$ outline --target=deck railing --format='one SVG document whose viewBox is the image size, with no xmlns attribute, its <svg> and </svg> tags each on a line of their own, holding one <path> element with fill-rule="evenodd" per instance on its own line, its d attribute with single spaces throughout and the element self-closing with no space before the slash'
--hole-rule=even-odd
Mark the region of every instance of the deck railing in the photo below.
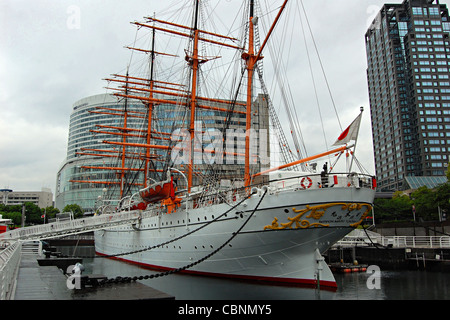
<svg viewBox="0 0 450 320">
<path fill-rule="evenodd" d="M 354 188 L 358 189 L 363 188 L 372 189 L 376 189 L 376 182 L 373 176 L 359 173 L 330 173 L 324 174 L 295 172 L 292 176 L 286 176 L 281 173 L 279 178 L 245 187 L 226 189 L 220 191 L 206 192 L 190 203 L 194 208 L 211 206 L 211 205 L 224 202 L 232 203 L 246 197 L 255 189 L 257 193 L 261 193 L 267 190 L 270 194 L 293 190 L 299 191 L 304 190 L 328 188 Z M 275 174 L 272 178 L 277 176 Z"/>
<path fill-rule="evenodd" d="M 367 188 L 372 189 L 376 188 L 376 182 L 372 176 L 359 173 L 331 173 L 321 174 L 316 173 L 312 174 L 303 173 L 299 176 L 287 177 L 276 179 L 269 182 L 269 187 L 276 189 L 287 189 L 291 188 L 296 189 L 316 189 L 332 187 L 339 188 L 351 187 L 360 188 Z"/>
</svg>

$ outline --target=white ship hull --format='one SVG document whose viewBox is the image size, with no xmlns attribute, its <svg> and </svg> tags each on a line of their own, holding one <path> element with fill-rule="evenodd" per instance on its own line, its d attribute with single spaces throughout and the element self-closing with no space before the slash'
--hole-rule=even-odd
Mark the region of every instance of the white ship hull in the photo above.
<svg viewBox="0 0 450 320">
<path fill-rule="evenodd" d="M 315 286 L 319 283 L 321 288 L 336 288 L 336 283 L 332 273 L 320 255 L 357 226 L 371 210 L 375 192 L 372 187 L 336 186 L 332 188 L 313 188 L 304 190 L 299 188 L 271 189 L 262 199 L 265 189 L 260 190 L 234 209 L 229 211 L 239 200 L 228 204 L 224 203 L 188 210 L 180 210 L 171 214 L 161 214 L 156 211 L 154 217 L 143 219 L 139 225 L 129 226 L 99 231 L 95 233 L 95 245 L 97 253 L 103 255 L 116 255 L 116 258 L 158 270 L 172 270 L 195 264 L 182 271 L 192 274 L 254 280 L 278 283 Z M 218 252 L 197 264 L 196 263 L 224 245 Z M 123 255 L 119 255 L 137 250 L 142 252 Z M 165 243 L 150 250 L 145 249 Z M 229 210 L 226 216 L 218 217 Z"/>
</svg>

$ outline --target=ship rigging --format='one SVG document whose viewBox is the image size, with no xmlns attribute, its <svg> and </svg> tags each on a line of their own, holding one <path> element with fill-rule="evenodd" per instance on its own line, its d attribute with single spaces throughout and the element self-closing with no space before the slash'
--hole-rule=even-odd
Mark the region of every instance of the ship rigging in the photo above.
<svg viewBox="0 0 450 320">
<path fill-rule="evenodd" d="M 101 206 L 108 212 L 126 211 L 150 213 L 139 224 L 96 232 L 96 252 L 103 255 L 116 256 L 126 252 L 128 261 L 164 270 L 182 270 L 198 274 L 278 282 L 311 284 L 321 280 L 325 286 L 335 287 L 334 278 L 323 260 L 318 258 L 322 252 L 358 225 L 370 213 L 376 185 L 373 177 L 351 171 L 361 115 L 340 135 L 335 148 L 313 156 L 307 156 L 295 109 L 291 106 L 285 108 L 295 148 L 291 148 L 264 80 L 263 63 L 275 33 L 288 8 L 288 0 L 283 1 L 268 15 L 264 15 L 256 0 L 242 1 L 243 22 L 238 29 L 234 21 L 226 33 L 207 31 L 206 22 L 213 25 L 213 15 L 206 15 L 209 1 L 194 0 L 191 7 L 191 25 L 178 21 L 165 21 L 155 16 L 131 23 L 140 31 L 148 31 L 151 39 L 150 49 L 138 46 L 137 41 L 127 47 L 133 55 L 146 57 L 136 66 L 130 62 L 124 74 L 118 73 L 107 79 L 108 87 L 123 104 L 123 108 L 104 108 L 90 112 L 118 117 L 118 122 L 99 125 L 91 133 L 111 136 L 102 142 L 113 149 L 85 149 L 77 154 L 84 157 L 116 157 L 116 165 L 83 166 L 87 170 L 102 170 L 113 173 L 111 181 L 73 180 L 72 183 L 104 184 L 110 200 L 117 198 L 117 204 Z M 335 163 L 317 175 L 313 164 L 318 158 L 335 156 L 338 160 L 343 154 L 352 159 L 345 173 L 334 173 Z M 276 60 L 273 79 L 285 81 L 280 72 L 285 68 Z M 282 101 L 289 102 L 289 84 L 280 84 Z M 271 20 L 262 42 L 260 24 L 269 15 Z M 129 119 L 140 119 L 141 129 L 128 126 Z M 281 164 L 277 166 L 270 155 L 277 150 Z M 161 62 L 167 59 L 175 62 L 170 66 Z M 276 145 L 271 144 L 271 136 L 276 136 Z M 237 36 L 233 35 L 237 29 L 245 31 Z M 186 50 L 179 49 L 187 40 Z M 195 265 L 188 261 L 201 261 Z M 145 251 L 138 248 L 155 248 Z"/>
</svg>

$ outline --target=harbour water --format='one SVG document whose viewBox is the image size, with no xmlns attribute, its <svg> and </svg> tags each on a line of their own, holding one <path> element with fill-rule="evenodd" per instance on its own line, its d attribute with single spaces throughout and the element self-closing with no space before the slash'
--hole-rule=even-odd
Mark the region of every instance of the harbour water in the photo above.
<svg viewBox="0 0 450 320">
<path fill-rule="evenodd" d="M 324 290 L 283 286 L 263 285 L 255 283 L 178 274 L 140 281 L 144 284 L 174 296 L 178 300 L 314 300 L 450 300 L 450 273 L 415 270 L 379 270 L 379 273 L 370 273 L 366 272 L 339 274 L 335 275 L 338 286 L 337 292 L 331 292 Z M 85 268 L 84 274 L 103 274 L 110 278 L 130 276 L 129 277 L 153 274 L 157 272 L 124 262 L 105 258 L 86 258 L 82 260 Z M 93 254 L 93 247 L 77 247 L 76 253 L 82 255 Z M 59 250 L 67 254 L 73 254 L 75 247 L 64 247 Z"/>
</svg>

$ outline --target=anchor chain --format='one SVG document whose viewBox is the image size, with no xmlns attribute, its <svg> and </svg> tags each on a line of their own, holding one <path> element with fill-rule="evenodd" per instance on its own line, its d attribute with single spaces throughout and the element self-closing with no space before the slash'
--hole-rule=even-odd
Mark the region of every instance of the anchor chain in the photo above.
<svg viewBox="0 0 450 320">
<path fill-rule="evenodd" d="M 168 271 L 150 275 L 129 277 L 124 277 L 118 276 L 114 278 L 109 278 L 102 281 L 98 282 L 98 285 L 102 286 L 102 285 L 118 283 L 129 283 L 133 281 L 156 278 L 180 272 L 187 269 L 191 268 L 196 265 L 208 259 L 222 249 L 234 239 L 242 230 L 247 224 L 250 220 L 258 208 L 268 191 L 266 190 L 255 207 L 252 212 L 246 220 L 237 231 L 233 233 L 231 237 L 224 243 L 214 251 L 202 258 L 192 263 L 176 269 L 168 270 Z M 250 197 L 252 194 L 250 195 L 234 207 L 227 211 L 228 212 L 235 208 L 241 203 Z M 199 229 L 194 231 L 198 231 Z"/>
<path fill-rule="evenodd" d="M 189 232 L 178 237 L 160 244 L 145 248 L 132 251 L 126 252 L 110 255 L 105 255 L 97 256 L 99 255 L 91 256 L 75 256 L 80 258 L 110 258 L 122 256 L 147 251 L 161 247 L 182 239 L 194 233 L 199 231 L 212 223 L 216 222 L 218 220 L 240 205 L 246 200 L 251 197 L 255 193 L 250 193 L 248 196 L 222 214 L 216 218 L 196 229 Z M 64 255 L 60 255 L 60 257 L 74 257 L 74 256 Z"/>
</svg>

